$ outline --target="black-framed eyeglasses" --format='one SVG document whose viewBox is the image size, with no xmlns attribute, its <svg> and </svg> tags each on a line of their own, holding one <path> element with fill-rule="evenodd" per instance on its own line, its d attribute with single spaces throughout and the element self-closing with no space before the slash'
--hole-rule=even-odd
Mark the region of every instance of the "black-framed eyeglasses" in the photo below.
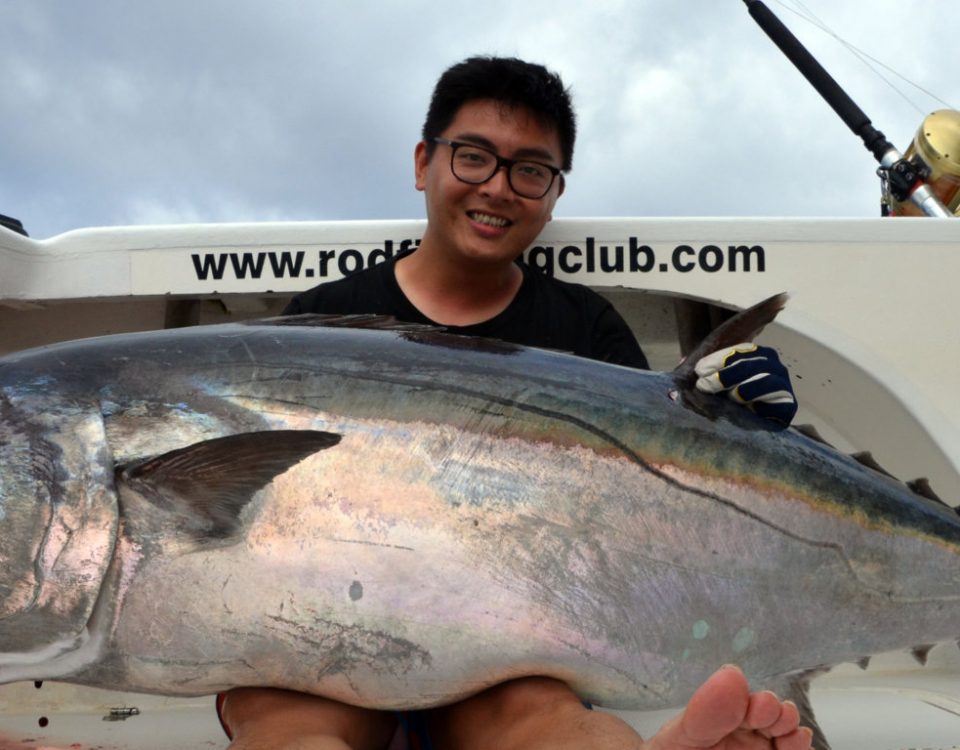
<svg viewBox="0 0 960 750">
<path fill-rule="evenodd" d="M 451 171 L 456 178 L 463 182 L 471 184 L 482 184 L 491 179 L 501 167 L 506 167 L 508 182 L 513 191 L 523 198 L 538 199 L 546 195 L 561 170 L 554 166 L 535 161 L 507 159 L 488 149 L 472 144 L 433 136 L 430 140 L 434 143 L 451 146 Z"/>
</svg>

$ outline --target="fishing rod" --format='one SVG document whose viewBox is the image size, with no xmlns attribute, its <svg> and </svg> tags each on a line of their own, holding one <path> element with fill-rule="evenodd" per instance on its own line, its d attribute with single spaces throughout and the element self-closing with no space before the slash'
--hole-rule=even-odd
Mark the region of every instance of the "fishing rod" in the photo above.
<svg viewBox="0 0 960 750">
<path fill-rule="evenodd" d="M 868 117 L 793 34 L 761 0 L 744 0 L 750 14 L 760 27 L 813 86 L 880 163 L 879 174 L 887 184 L 890 194 L 898 201 L 911 201 L 924 215 L 945 218 L 954 216 L 934 193 L 926 182 L 930 171 L 924 163 L 905 158 L 886 138 L 883 133 L 875 128 Z"/>
</svg>

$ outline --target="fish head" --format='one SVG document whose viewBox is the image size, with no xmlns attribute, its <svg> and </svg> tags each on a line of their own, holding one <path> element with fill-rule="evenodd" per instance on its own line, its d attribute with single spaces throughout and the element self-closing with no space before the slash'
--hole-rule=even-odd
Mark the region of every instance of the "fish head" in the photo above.
<svg viewBox="0 0 960 750">
<path fill-rule="evenodd" d="M 13 391 L 0 389 L 0 682 L 6 681 L 5 665 L 31 659 L 26 655 L 68 650 L 84 635 L 114 549 L 118 522 L 112 465 L 99 412 L 49 398 L 34 399 Z"/>
</svg>

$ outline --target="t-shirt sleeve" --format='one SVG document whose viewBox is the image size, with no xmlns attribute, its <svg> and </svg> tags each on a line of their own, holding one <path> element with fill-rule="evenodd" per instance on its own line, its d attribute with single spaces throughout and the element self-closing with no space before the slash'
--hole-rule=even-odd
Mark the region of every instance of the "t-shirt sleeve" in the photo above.
<svg viewBox="0 0 960 750">
<path fill-rule="evenodd" d="M 294 315 L 307 313 L 328 314 L 364 314 L 380 312 L 375 303 L 376 292 L 378 288 L 377 281 L 370 273 L 361 273 L 336 281 L 323 283 L 294 296 L 283 310 L 282 315 Z"/>
<path fill-rule="evenodd" d="M 648 361 L 629 326 L 610 303 L 606 303 L 601 309 L 595 320 L 592 333 L 592 358 L 609 363 L 627 366 L 639 369 L 649 369 Z"/>
</svg>

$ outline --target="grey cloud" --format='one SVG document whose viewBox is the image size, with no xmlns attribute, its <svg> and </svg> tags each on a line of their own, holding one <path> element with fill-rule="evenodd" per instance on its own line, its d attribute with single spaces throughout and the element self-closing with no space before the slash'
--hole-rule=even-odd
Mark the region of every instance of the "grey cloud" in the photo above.
<svg viewBox="0 0 960 750">
<path fill-rule="evenodd" d="M 0 155 L 4 164 L 0 212 L 15 215 L 39 238 L 82 226 L 140 222 L 408 218 L 422 217 L 422 198 L 413 188 L 412 155 L 431 86 L 444 66 L 473 53 L 514 54 L 543 62 L 558 70 L 573 89 L 581 121 L 575 168 L 556 215 L 874 215 L 879 195 L 872 159 L 733 0 L 633 0 L 427 3 L 420 0 L 401 3 L 279 0 L 268 5 L 251 0 L 134 4 L 113 0 L 85 3 L 36 0 L 8 5 L 0 32 L 0 64 L 6 72 L 6 94 L 0 104 Z M 949 100 L 960 101 L 950 59 L 952 41 L 942 20 L 947 0 L 916 8 L 902 21 L 911 35 L 890 34 L 903 10 L 894 0 L 860 0 L 846 4 L 806 1 L 835 30 Z M 891 139 L 904 148 L 926 111 L 942 106 L 911 90 L 922 105 L 919 113 L 831 38 L 789 12 L 794 3 L 769 2 Z"/>
</svg>

